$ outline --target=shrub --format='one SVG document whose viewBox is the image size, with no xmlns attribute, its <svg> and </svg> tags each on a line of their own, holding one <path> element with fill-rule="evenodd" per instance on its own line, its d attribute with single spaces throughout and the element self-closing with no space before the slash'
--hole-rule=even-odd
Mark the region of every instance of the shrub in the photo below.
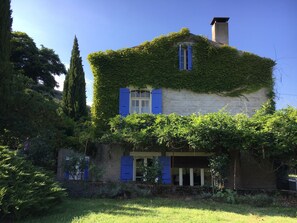
<svg viewBox="0 0 297 223">
<path fill-rule="evenodd" d="M 162 181 L 162 167 L 158 159 L 156 157 L 152 159 L 152 161 L 151 165 L 144 165 L 144 163 L 141 167 L 141 172 L 144 173 L 142 177 L 142 181 L 145 182 L 154 184 L 161 183 Z"/>
<path fill-rule="evenodd" d="M 78 181 L 66 181 L 62 183 L 67 189 L 68 193 L 70 197 L 79 198 L 124 198 L 141 197 L 145 197 L 151 195 L 151 190 L 146 188 L 142 188 L 137 185 L 128 183 L 115 182 L 101 183 L 88 182 Z"/>
<path fill-rule="evenodd" d="M 258 194 L 254 195 L 246 195 L 240 196 L 237 198 L 238 202 L 243 204 L 247 204 L 258 207 L 265 207 L 271 205 L 273 202 L 273 197 L 269 196 L 266 194 Z"/>
<path fill-rule="evenodd" d="M 37 213 L 48 209 L 60 202 L 62 198 L 66 196 L 65 192 L 53 178 L 49 173 L 40 168 L 36 167 L 29 161 L 19 156 L 14 152 L 9 150 L 5 147 L 0 146 L 0 216 L 7 217 L 18 218 Z"/>
<path fill-rule="evenodd" d="M 220 190 L 213 195 L 214 200 L 224 202 L 235 204 L 236 203 L 237 193 L 235 191 L 228 189 L 224 190 Z"/>
</svg>

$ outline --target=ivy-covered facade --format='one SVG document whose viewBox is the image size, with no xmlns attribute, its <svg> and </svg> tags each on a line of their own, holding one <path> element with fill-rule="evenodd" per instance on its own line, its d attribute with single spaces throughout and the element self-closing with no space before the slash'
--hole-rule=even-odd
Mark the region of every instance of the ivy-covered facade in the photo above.
<svg viewBox="0 0 297 223">
<path fill-rule="evenodd" d="M 94 99 L 92 109 L 93 120 L 98 136 L 107 128 L 109 119 L 119 114 L 124 117 L 134 113 L 165 114 L 176 113 L 180 115 L 188 115 L 192 113 L 204 113 L 217 111 L 233 103 L 232 107 L 237 108 L 240 102 L 244 107 L 258 96 L 262 99 L 251 109 L 259 109 L 262 104 L 273 97 L 273 77 L 272 73 L 275 62 L 270 59 L 261 57 L 247 52 L 240 51 L 230 46 L 212 41 L 204 37 L 192 34 L 185 28 L 178 32 L 159 37 L 150 42 L 146 42 L 136 47 L 114 51 L 98 52 L 90 54 L 88 58 L 94 75 Z M 120 159 L 113 161 L 121 163 L 118 178 L 124 181 L 137 181 L 143 179 L 142 167 L 152 166 L 156 157 L 162 165 L 162 181 L 167 184 L 188 185 L 205 185 L 211 181 L 208 166 L 208 153 L 196 153 L 191 151 L 183 152 L 160 152 L 156 150 L 144 151 L 128 151 L 122 147 L 122 154 Z M 230 113 L 245 112 L 241 109 L 236 109 Z M 215 110 L 203 109 L 207 105 Z"/>
</svg>

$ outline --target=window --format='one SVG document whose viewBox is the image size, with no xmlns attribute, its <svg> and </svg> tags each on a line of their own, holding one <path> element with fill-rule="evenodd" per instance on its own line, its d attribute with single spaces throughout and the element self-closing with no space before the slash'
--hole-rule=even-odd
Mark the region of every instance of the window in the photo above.
<svg viewBox="0 0 297 223">
<path fill-rule="evenodd" d="M 65 178 L 68 180 L 87 180 L 88 178 L 88 169 L 89 159 L 90 159 L 87 155 L 84 159 L 84 157 L 74 156 L 68 157 L 70 156 L 66 156 L 65 159 L 64 167 L 65 171 Z"/>
<path fill-rule="evenodd" d="M 135 181 L 146 181 L 146 175 L 145 171 L 146 167 L 152 167 L 153 165 L 153 159 L 151 158 L 137 158 L 135 161 Z"/>
<path fill-rule="evenodd" d="M 150 91 L 144 90 L 132 90 L 131 93 L 131 105 L 130 112 L 131 114 L 136 113 L 140 114 L 145 113 L 151 113 L 151 95 Z"/>
<path fill-rule="evenodd" d="M 119 114 L 123 117 L 125 117 L 130 114 L 135 113 L 143 113 L 162 114 L 162 89 L 142 90 L 137 90 L 126 88 L 120 88 L 119 95 Z"/>
<path fill-rule="evenodd" d="M 192 70 L 192 46 L 190 45 L 179 45 L 179 70 Z"/>
</svg>

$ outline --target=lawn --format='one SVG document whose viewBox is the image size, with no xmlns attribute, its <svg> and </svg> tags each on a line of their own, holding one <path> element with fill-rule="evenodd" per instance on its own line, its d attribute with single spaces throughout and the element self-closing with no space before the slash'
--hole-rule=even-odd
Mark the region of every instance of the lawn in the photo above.
<svg viewBox="0 0 297 223">
<path fill-rule="evenodd" d="M 168 222 L 173 223 L 190 222 L 238 222 L 279 222 L 283 223 L 290 222 L 297 222 L 297 208 L 291 208 L 272 207 L 264 208 L 257 208 L 246 205 L 225 204 L 202 200 L 191 200 L 183 198 L 178 199 L 158 198 L 140 198 L 138 199 L 121 200 L 119 199 L 79 199 L 75 200 L 71 199 L 65 201 L 62 205 L 58 206 L 46 215 L 25 220 L 18 221 L 24 223 L 95 223 L 115 222 L 126 223 L 136 223 L 143 222 L 164 223 Z"/>
</svg>

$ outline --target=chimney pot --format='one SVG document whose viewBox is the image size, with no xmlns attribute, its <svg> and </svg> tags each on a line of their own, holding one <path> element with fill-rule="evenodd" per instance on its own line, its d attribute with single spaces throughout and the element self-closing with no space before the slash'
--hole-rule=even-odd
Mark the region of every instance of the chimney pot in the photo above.
<svg viewBox="0 0 297 223">
<path fill-rule="evenodd" d="M 214 17 L 211 23 L 212 27 L 212 41 L 213 41 L 227 45 L 229 45 L 229 40 L 228 25 L 229 17 Z"/>
</svg>

